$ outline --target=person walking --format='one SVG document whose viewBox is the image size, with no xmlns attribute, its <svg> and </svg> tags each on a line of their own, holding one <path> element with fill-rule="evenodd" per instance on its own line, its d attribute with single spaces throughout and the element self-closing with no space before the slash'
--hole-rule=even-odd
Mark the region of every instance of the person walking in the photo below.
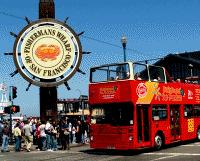
<svg viewBox="0 0 200 161">
<path fill-rule="evenodd" d="M 82 125 L 80 120 L 77 121 L 76 130 L 76 142 L 78 143 L 82 143 Z"/>
<path fill-rule="evenodd" d="M 51 120 L 47 121 L 45 128 L 46 138 L 46 145 L 47 151 L 52 151 L 53 147 L 51 146 L 53 146 L 52 141 L 53 141 L 52 136 L 53 136 L 52 131 L 53 128 L 51 122 L 49 121 Z"/>
<path fill-rule="evenodd" d="M 39 144 L 38 145 L 39 149 L 45 151 L 46 149 L 46 139 L 45 126 L 46 128 L 45 121 L 43 120 L 41 120 L 41 124 L 38 128 L 39 136 Z"/>
<path fill-rule="evenodd" d="M 4 125 L 2 132 L 3 134 L 3 138 L 1 152 L 9 152 L 8 147 L 9 140 L 9 136 L 10 132 L 9 127 L 7 122 L 5 122 Z"/>
<path fill-rule="evenodd" d="M 76 129 L 73 125 L 72 130 L 72 144 L 75 144 L 76 142 L 76 136 L 75 138 L 76 133 Z"/>
<path fill-rule="evenodd" d="M 61 127 L 61 138 L 62 150 L 67 150 L 65 149 L 69 150 L 70 149 L 69 144 L 69 125 L 68 127 L 67 119 L 63 119 L 63 121 Z"/>
<path fill-rule="evenodd" d="M 25 124 L 23 128 L 24 138 L 26 146 L 27 153 L 28 152 L 30 152 L 30 149 L 33 142 L 32 129 L 33 128 L 29 125 L 29 121 L 27 120 L 26 119 Z"/>
<path fill-rule="evenodd" d="M 21 148 L 20 149 L 21 135 L 21 131 L 19 127 L 19 123 L 17 122 L 14 129 L 13 128 L 13 133 L 15 140 L 15 150 L 16 152 L 20 152 Z"/>
<path fill-rule="evenodd" d="M 57 151 L 58 150 L 57 143 L 58 145 L 57 141 L 58 135 L 59 137 L 57 126 L 56 121 L 53 121 L 52 126 L 52 144 L 53 142 L 52 149 L 53 151 Z"/>
</svg>

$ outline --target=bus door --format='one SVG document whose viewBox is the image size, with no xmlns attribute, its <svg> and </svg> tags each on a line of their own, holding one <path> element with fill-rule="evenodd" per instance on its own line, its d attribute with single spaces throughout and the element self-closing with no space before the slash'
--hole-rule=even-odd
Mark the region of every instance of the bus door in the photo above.
<svg viewBox="0 0 200 161">
<path fill-rule="evenodd" d="M 180 139 L 180 105 L 170 105 L 170 125 L 172 140 L 176 140 Z"/>
<path fill-rule="evenodd" d="M 138 141 L 139 143 L 144 142 L 145 142 L 149 141 L 149 137 L 150 139 L 149 134 L 150 131 L 149 128 L 150 130 L 149 125 L 149 106 L 145 105 L 138 105 L 136 106 L 137 112 L 137 126 L 138 136 L 137 134 Z"/>
</svg>

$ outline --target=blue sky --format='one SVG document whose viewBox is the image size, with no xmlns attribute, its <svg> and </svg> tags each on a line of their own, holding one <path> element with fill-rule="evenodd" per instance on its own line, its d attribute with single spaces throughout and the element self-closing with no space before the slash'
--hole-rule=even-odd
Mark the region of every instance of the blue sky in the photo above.
<svg viewBox="0 0 200 161">
<path fill-rule="evenodd" d="M 83 75 L 76 73 L 72 79 L 68 82 L 72 90 L 68 91 L 64 85 L 59 86 L 58 91 L 58 98 L 78 98 L 80 94 L 88 94 L 89 74 L 90 67 L 107 63 L 119 62 L 123 62 L 123 52 L 120 40 L 124 34 L 128 39 L 127 48 L 127 60 L 134 61 L 163 57 L 170 53 L 175 53 L 200 50 L 200 14 L 199 10 L 200 4 L 200 0 L 173 0 L 169 1 L 163 0 L 101 0 L 97 1 L 91 0 L 55 0 L 56 12 L 56 19 L 62 21 L 69 16 L 68 24 L 78 33 L 85 30 L 84 35 L 80 37 L 83 49 L 83 51 L 91 51 L 91 55 L 84 55 L 80 68 L 88 74 Z M 39 115 L 39 88 L 32 85 L 27 93 L 25 90 L 28 84 L 19 74 L 11 78 L 9 74 L 16 70 L 11 56 L 4 56 L 4 52 L 12 52 L 15 39 L 8 33 L 11 31 L 17 34 L 27 24 L 22 18 L 26 16 L 33 21 L 38 19 L 38 8 L 39 0 L 23 0 L 13 1 L 1 0 L 0 11 L 0 82 L 5 82 L 7 86 L 17 86 L 18 90 L 18 97 L 14 100 L 14 104 L 20 105 L 23 114 L 32 115 Z"/>
</svg>

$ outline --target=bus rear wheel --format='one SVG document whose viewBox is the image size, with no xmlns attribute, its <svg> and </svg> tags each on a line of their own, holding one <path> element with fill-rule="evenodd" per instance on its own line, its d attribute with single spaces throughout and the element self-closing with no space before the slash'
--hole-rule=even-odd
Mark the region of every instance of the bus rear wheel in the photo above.
<svg viewBox="0 0 200 161">
<path fill-rule="evenodd" d="M 162 148 L 163 144 L 163 140 L 161 136 L 157 134 L 154 139 L 155 143 L 155 147 L 158 151 L 159 150 Z"/>
</svg>

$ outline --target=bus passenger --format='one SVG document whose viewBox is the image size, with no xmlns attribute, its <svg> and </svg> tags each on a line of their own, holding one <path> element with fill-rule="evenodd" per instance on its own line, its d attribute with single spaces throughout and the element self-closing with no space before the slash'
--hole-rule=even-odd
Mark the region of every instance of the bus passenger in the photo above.
<svg viewBox="0 0 200 161">
<path fill-rule="evenodd" d="M 136 81 L 137 80 L 142 80 L 140 76 L 140 73 L 136 73 L 134 77 Z"/>
<path fill-rule="evenodd" d="M 120 79 L 119 76 L 116 76 L 115 80 L 119 80 Z"/>
<path fill-rule="evenodd" d="M 114 77 L 110 77 L 108 81 L 113 81 L 114 79 Z"/>
<path fill-rule="evenodd" d="M 128 71 L 126 74 L 126 79 L 130 78 L 130 73 Z"/>
</svg>

